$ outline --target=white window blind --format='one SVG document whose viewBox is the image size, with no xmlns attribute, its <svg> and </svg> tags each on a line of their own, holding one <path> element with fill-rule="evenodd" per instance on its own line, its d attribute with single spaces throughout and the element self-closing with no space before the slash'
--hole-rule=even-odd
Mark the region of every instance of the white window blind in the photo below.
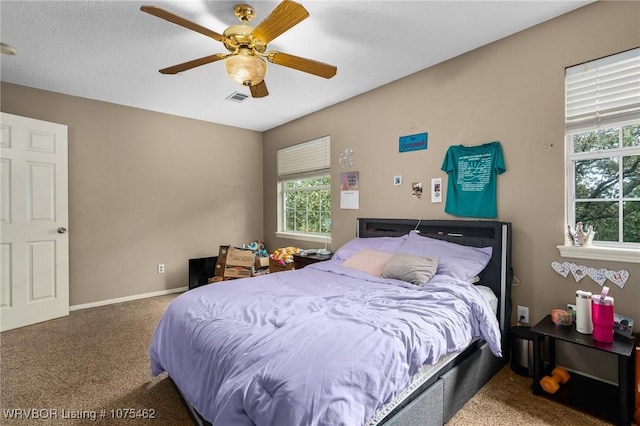
<svg viewBox="0 0 640 426">
<path fill-rule="evenodd" d="M 292 179 L 330 171 L 330 136 L 325 136 L 317 139 L 280 149 L 277 153 L 277 168 L 279 181 Z"/>
<path fill-rule="evenodd" d="M 640 117 L 640 47 L 617 54 L 565 69 L 566 89 L 566 130 L 574 130 L 602 125 Z"/>
</svg>

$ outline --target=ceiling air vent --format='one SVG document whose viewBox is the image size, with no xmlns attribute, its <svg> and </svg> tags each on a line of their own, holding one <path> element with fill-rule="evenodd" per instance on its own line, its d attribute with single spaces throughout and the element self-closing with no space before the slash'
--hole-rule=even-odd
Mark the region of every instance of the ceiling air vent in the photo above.
<svg viewBox="0 0 640 426">
<path fill-rule="evenodd" d="M 234 92 L 225 99 L 228 100 L 236 102 L 243 102 L 249 96 L 242 93 L 236 92 Z"/>
</svg>

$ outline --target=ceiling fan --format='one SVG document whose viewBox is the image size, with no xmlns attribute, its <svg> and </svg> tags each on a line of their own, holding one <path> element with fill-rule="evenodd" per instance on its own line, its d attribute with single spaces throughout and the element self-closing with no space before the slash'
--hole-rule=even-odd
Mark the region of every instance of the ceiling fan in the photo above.
<svg viewBox="0 0 640 426">
<path fill-rule="evenodd" d="M 11 46 L 7 44 L 0 42 L 0 53 L 3 54 L 12 55 L 16 55 L 16 49 Z"/>
<path fill-rule="evenodd" d="M 230 53 L 218 53 L 158 70 L 164 74 L 174 74 L 224 59 L 227 72 L 233 80 L 249 88 L 254 99 L 269 95 L 264 79 L 267 67 L 265 59 L 269 62 L 325 78 L 332 78 L 337 72 L 336 66 L 276 51 L 267 51 L 267 44 L 309 16 L 307 10 L 300 4 L 290 0 L 283 0 L 262 22 L 255 27 L 248 25 L 256 13 L 248 4 L 239 4 L 234 9 L 234 14 L 241 20 L 241 25 L 232 25 L 220 34 L 155 6 L 142 6 L 141 10 L 157 17 L 207 36 L 222 43 Z"/>
</svg>

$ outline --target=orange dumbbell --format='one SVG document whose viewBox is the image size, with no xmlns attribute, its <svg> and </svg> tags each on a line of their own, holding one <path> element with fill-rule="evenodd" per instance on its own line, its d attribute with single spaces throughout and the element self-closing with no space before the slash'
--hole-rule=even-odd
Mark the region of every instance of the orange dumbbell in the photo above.
<svg viewBox="0 0 640 426">
<path fill-rule="evenodd" d="M 543 377 L 540 381 L 541 386 L 543 390 L 549 393 L 553 394 L 559 389 L 560 385 L 568 382 L 570 378 L 569 374 L 565 368 L 557 367 L 552 370 L 551 376 L 547 376 Z"/>
</svg>

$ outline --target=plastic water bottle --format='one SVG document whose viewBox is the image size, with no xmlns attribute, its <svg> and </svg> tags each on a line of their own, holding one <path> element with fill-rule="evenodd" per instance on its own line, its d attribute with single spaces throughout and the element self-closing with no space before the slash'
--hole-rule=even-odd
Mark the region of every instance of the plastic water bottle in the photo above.
<svg viewBox="0 0 640 426">
<path fill-rule="evenodd" d="M 576 293 L 576 331 L 577 331 L 583 334 L 593 334 L 593 329 L 592 318 L 591 299 L 592 293 L 587 291 L 578 290 Z"/>
</svg>

